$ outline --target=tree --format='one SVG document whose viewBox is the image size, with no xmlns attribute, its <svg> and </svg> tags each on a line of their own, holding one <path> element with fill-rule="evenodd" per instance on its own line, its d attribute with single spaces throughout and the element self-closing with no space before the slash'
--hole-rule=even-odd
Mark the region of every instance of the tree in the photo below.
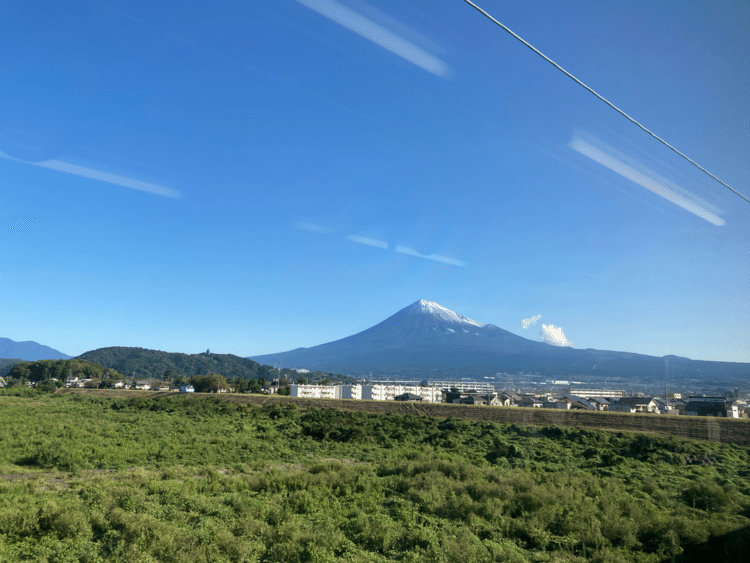
<svg viewBox="0 0 750 563">
<path fill-rule="evenodd" d="M 194 387 L 196 392 L 218 392 L 228 390 L 228 384 L 226 378 L 219 374 L 213 373 L 211 374 L 192 377 L 191 382 Z"/>
<path fill-rule="evenodd" d="M 247 391 L 251 383 L 246 378 L 240 377 L 236 377 L 233 382 L 235 392 L 241 393 Z"/>
<path fill-rule="evenodd" d="M 299 378 L 298 377 L 297 383 L 301 385 L 306 385 L 307 383 L 307 379 L 303 377 Z"/>
<path fill-rule="evenodd" d="M 55 381 L 47 379 L 49 380 L 38 383 L 36 388 L 43 392 L 54 393 L 57 387 Z"/>
</svg>

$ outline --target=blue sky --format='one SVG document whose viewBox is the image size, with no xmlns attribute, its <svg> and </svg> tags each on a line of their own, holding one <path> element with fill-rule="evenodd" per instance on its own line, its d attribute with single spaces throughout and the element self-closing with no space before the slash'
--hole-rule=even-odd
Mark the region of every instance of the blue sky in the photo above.
<svg viewBox="0 0 750 563">
<path fill-rule="evenodd" d="M 72 355 L 104 346 L 133 346 L 192 353 L 206 350 L 248 356 L 319 344 L 362 331 L 422 297 L 470 317 L 536 340 L 562 333 L 572 346 L 750 363 L 750 205 L 679 158 L 461 1 L 378 2 L 318 0 L 263 2 L 103 2 L 24 2 L 0 7 L 0 45 L 7 55 L 0 64 L 0 184 L 0 337 L 41 342 Z M 484 2 L 488 11 L 551 58 L 736 189 L 750 195 L 750 2 L 541 2 Z M 521 321 L 539 315 L 525 330 Z"/>
</svg>

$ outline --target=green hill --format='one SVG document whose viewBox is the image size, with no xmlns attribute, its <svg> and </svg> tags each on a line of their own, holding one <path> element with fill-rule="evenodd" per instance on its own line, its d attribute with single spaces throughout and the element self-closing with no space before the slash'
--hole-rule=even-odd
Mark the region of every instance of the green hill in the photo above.
<svg viewBox="0 0 750 563">
<path fill-rule="evenodd" d="M 134 347 L 107 347 L 84 353 L 78 357 L 118 371 L 126 377 L 145 378 L 162 378 L 171 371 L 171 376 L 184 376 L 189 377 L 217 373 L 229 379 L 239 378 L 250 379 L 264 378 L 268 381 L 281 377 L 291 381 L 297 381 L 302 375 L 293 370 L 286 368 L 278 370 L 270 366 L 260 364 L 252 360 L 229 354 L 202 353 L 198 354 L 171 353 Z M 341 381 L 350 379 L 341 376 L 317 372 L 303 375 L 310 381 L 318 381 L 326 377 L 332 380 Z"/>
<path fill-rule="evenodd" d="M 15 365 L 20 363 L 24 360 L 12 358 L 0 358 L 0 377 L 7 375 L 12 369 Z"/>
</svg>

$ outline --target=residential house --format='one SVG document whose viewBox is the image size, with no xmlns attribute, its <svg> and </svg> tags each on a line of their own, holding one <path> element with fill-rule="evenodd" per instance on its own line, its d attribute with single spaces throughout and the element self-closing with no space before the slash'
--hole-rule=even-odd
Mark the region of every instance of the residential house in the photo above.
<svg viewBox="0 0 750 563">
<path fill-rule="evenodd" d="M 499 398 L 496 394 L 492 393 L 494 394 L 483 394 L 479 396 L 483 397 L 486 401 L 486 404 L 490 406 L 501 406 L 501 402 Z"/>
<path fill-rule="evenodd" d="M 87 382 L 93 381 L 91 378 L 85 379 L 76 377 L 74 378 L 66 380 L 65 387 L 68 388 L 74 387 L 77 388 L 83 388 Z"/>
<path fill-rule="evenodd" d="M 592 399 L 583 397 L 576 395 L 571 395 L 570 394 L 562 396 L 569 404 L 568 409 L 573 410 L 596 410 L 595 404 Z"/>
<path fill-rule="evenodd" d="M 571 409 L 572 402 L 564 397 L 555 398 L 553 397 L 548 397 L 543 401 L 542 406 L 544 408 L 549 408 L 567 410 Z"/>
<path fill-rule="evenodd" d="M 454 399 L 454 403 L 462 404 L 477 405 L 486 405 L 487 403 L 485 399 L 481 395 L 471 394 L 469 395 L 465 395 L 458 398 L 459 399 Z"/>
<path fill-rule="evenodd" d="M 499 406 L 513 407 L 517 407 L 521 397 L 515 393 L 509 392 L 502 392 L 498 397 Z"/>
<path fill-rule="evenodd" d="M 719 417 L 740 418 L 739 410 L 737 405 L 721 399 L 708 400 L 696 399 L 691 399 L 684 408 L 684 414 L 688 416 L 706 416 Z"/>
<path fill-rule="evenodd" d="M 598 411 L 603 411 L 608 410 L 610 404 L 609 400 L 603 397 L 592 397 L 588 400 L 594 407 Z"/>
<path fill-rule="evenodd" d="M 661 414 L 678 414 L 679 410 L 675 408 L 673 402 L 668 401 L 665 399 L 658 398 L 654 398 L 655 404 L 656 402 L 658 412 Z"/>
<path fill-rule="evenodd" d="M 519 407 L 534 408 L 540 408 L 543 406 L 544 402 L 538 398 L 530 395 L 523 395 L 517 404 Z"/>
<path fill-rule="evenodd" d="M 653 413 L 658 411 L 656 403 L 652 397 L 624 397 L 610 404 L 609 411 L 636 413 Z"/>
</svg>

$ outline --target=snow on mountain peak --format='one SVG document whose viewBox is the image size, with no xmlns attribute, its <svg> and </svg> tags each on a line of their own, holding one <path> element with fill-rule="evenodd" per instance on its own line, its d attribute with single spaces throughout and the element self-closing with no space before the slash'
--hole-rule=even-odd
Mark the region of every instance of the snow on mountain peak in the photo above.
<svg viewBox="0 0 750 563">
<path fill-rule="evenodd" d="M 449 322 L 465 325 L 469 325 L 477 327 L 483 327 L 484 325 L 446 308 L 433 301 L 420 300 L 411 307 L 413 312 L 419 312 L 429 314 Z"/>
</svg>

